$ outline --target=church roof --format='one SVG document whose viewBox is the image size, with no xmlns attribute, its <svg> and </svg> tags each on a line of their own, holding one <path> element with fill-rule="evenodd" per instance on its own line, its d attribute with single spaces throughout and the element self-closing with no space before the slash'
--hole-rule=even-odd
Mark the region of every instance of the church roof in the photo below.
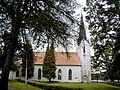
<svg viewBox="0 0 120 90">
<path fill-rule="evenodd" d="M 55 52 L 56 64 L 56 65 L 60 65 L 73 66 L 77 66 L 81 65 L 80 60 L 76 52 L 68 52 L 69 56 L 66 56 L 68 55 L 64 52 Z M 36 59 L 34 63 L 35 64 L 43 64 L 44 56 L 45 56 L 45 52 L 34 52 L 35 58 Z"/>
</svg>

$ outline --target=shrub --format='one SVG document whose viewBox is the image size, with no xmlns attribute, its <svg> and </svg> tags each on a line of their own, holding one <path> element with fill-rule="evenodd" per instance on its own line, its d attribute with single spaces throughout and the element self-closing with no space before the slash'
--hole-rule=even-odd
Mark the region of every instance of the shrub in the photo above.
<svg viewBox="0 0 120 90">
<path fill-rule="evenodd" d="M 38 87 L 45 90 L 84 90 L 81 88 L 72 88 L 64 87 L 60 86 L 48 85 L 45 83 L 40 83 L 32 81 L 28 81 L 27 84 L 37 87 Z M 24 83 L 26 81 L 18 79 L 18 81 Z"/>
<path fill-rule="evenodd" d="M 108 82 L 106 83 L 114 86 L 120 87 L 120 83 L 114 82 Z"/>
</svg>

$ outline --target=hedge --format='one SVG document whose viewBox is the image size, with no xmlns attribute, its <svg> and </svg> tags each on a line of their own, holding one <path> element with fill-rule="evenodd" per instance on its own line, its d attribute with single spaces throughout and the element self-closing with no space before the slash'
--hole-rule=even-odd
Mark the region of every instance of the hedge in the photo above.
<svg viewBox="0 0 120 90">
<path fill-rule="evenodd" d="M 120 83 L 114 82 L 108 82 L 106 83 L 114 86 L 120 87 Z"/>
<path fill-rule="evenodd" d="M 59 86 L 48 85 L 44 83 L 40 83 L 32 81 L 27 81 L 27 85 L 28 84 L 32 86 L 38 87 L 45 90 L 84 90 L 81 88 L 72 88 Z M 24 83 L 26 81 L 19 79 L 18 80 L 18 81 Z"/>
</svg>

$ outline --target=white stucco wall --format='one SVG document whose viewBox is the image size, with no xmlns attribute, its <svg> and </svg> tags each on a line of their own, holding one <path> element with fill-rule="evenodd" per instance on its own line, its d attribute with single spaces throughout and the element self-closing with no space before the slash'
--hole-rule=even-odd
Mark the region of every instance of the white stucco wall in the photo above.
<svg viewBox="0 0 120 90">
<path fill-rule="evenodd" d="M 57 67 L 56 72 L 56 78 L 52 81 L 66 82 L 81 82 L 81 66 L 55 66 Z M 34 72 L 34 77 L 31 79 L 38 80 L 38 70 L 40 67 L 42 71 L 42 66 L 40 65 L 35 65 Z M 68 72 L 70 68 L 72 71 L 72 80 L 68 80 Z M 58 70 L 61 69 L 62 73 L 62 79 L 60 80 L 58 80 Z M 39 80 L 42 81 L 49 81 L 45 78 L 43 77 Z M 41 75 L 42 77 L 42 74 Z"/>
<path fill-rule="evenodd" d="M 57 74 L 59 69 L 63 70 L 62 71 L 62 80 L 58 80 L 58 75 L 56 75 L 56 77 L 55 81 L 66 82 L 81 82 L 81 67 L 79 66 L 57 66 L 56 74 Z M 71 68 L 72 72 L 72 80 L 68 80 L 68 72 Z"/>
<path fill-rule="evenodd" d="M 18 77 L 16 77 L 16 71 L 10 71 L 9 75 L 9 79 L 12 79 L 10 80 L 14 79 L 18 79 Z"/>
<path fill-rule="evenodd" d="M 16 71 L 10 71 L 9 75 L 9 79 L 12 80 L 13 79 L 17 79 L 19 77 L 16 77 Z M 2 71 L 0 69 L 0 79 L 1 77 Z"/>
</svg>

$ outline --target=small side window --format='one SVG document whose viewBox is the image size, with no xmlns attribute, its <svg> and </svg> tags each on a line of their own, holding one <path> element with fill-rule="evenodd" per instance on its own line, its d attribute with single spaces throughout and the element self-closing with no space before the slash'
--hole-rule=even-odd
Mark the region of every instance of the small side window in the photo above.
<svg viewBox="0 0 120 90">
<path fill-rule="evenodd" d="M 19 77 L 19 71 L 16 72 L 16 77 Z"/>
<path fill-rule="evenodd" d="M 85 45 L 83 48 L 83 53 L 85 53 Z"/>
<path fill-rule="evenodd" d="M 41 69 L 39 67 L 38 72 L 38 79 L 41 79 Z"/>
<path fill-rule="evenodd" d="M 68 72 L 68 80 L 72 80 L 72 71 L 71 68 Z"/>
<path fill-rule="evenodd" d="M 58 80 L 61 80 L 62 78 L 62 72 L 60 68 L 58 71 Z"/>
</svg>

